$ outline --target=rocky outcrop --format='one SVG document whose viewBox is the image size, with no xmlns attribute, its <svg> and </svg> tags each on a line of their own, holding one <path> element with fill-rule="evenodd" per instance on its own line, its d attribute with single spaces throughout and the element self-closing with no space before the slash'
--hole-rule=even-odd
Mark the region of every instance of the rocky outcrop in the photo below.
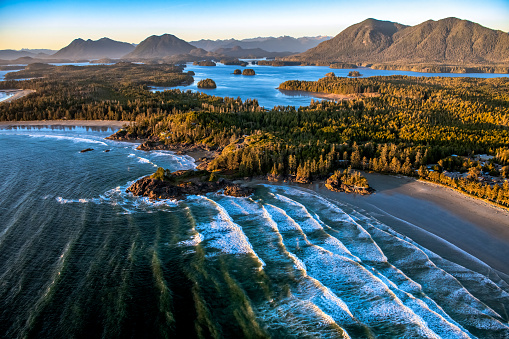
<svg viewBox="0 0 509 339">
<path fill-rule="evenodd" d="M 250 187 L 242 186 L 241 186 L 237 184 L 228 184 L 224 189 L 223 194 L 230 196 L 239 197 L 243 197 L 248 196 L 254 193 L 254 189 Z"/>
<path fill-rule="evenodd" d="M 93 151 L 95 149 L 89 148 L 85 149 L 84 149 L 79 152 L 82 153 Z"/>
<path fill-rule="evenodd" d="M 279 182 L 286 181 L 285 177 L 282 175 L 272 174 L 272 173 L 267 176 L 267 180 L 271 182 Z"/>
<path fill-rule="evenodd" d="M 206 60 L 204 61 L 197 61 L 193 62 L 193 65 L 204 66 L 216 66 L 216 63 L 212 61 Z"/>
<path fill-rule="evenodd" d="M 215 82 L 211 79 L 207 78 L 207 79 L 200 80 L 197 84 L 197 87 L 200 88 L 211 89 L 215 89 L 217 86 Z"/>
<path fill-rule="evenodd" d="M 341 180 L 338 180 L 331 177 L 325 181 L 325 187 L 330 190 L 336 192 L 355 193 L 363 195 L 366 195 L 374 193 L 375 191 L 373 188 L 369 187 L 360 187 L 352 185 L 348 185 L 341 182 Z"/>
<path fill-rule="evenodd" d="M 146 137 L 135 134 L 130 133 L 126 130 L 124 129 L 120 129 L 120 130 L 113 134 L 105 138 L 106 139 L 120 141 L 137 141 L 146 139 Z"/>
<path fill-rule="evenodd" d="M 201 195 L 212 192 L 223 190 L 223 194 L 238 197 L 243 197 L 252 194 L 254 190 L 229 181 L 224 179 L 220 179 L 216 181 L 203 181 L 190 179 L 189 181 L 181 181 L 183 182 L 161 180 L 148 177 L 145 177 L 140 179 L 127 188 L 126 192 L 131 193 L 136 196 L 144 196 L 153 199 L 183 199 L 188 195 Z M 190 171 L 186 170 L 170 173 L 175 178 L 188 175 Z"/>
<path fill-rule="evenodd" d="M 242 75 L 253 76 L 255 75 L 255 71 L 252 69 L 244 69 L 242 73 Z"/>
</svg>

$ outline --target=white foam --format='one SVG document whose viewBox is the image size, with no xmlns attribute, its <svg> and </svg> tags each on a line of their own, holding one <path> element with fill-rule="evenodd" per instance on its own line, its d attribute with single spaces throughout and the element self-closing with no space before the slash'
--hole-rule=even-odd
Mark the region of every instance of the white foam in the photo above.
<svg viewBox="0 0 509 339">
<path fill-rule="evenodd" d="M 25 135 L 27 136 L 35 138 L 50 138 L 60 140 L 66 140 L 71 141 L 77 143 L 85 143 L 100 144 L 106 146 L 108 145 L 105 142 L 97 140 L 87 138 L 75 137 L 66 136 L 52 135 L 29 134 L 28 134 Z"/>
<path fill-rule="evenodd" d="M 186 199 L 191 202 L 197 202 L 199 207 L 203 209 L 203 205 L 207 205 L 215 209 L 217 213 L 211 219 L 204 222 L 197 222 L 195 226 L 196 231 L 201 234 L 203 241 L 206 245 L 216 249 L 225 254 L 249 254 L 256 258 L 264 267 L 265 265 L 262 259 L 258 257 L 240 226 L 233 221 L 224 208 L 212 200 L 202 196 L 190 196 Z"/>
<path fill-rule="evenodd" d="M 152 164 L 152 162 L 148 159 L 140 157 L 138 157 L 138 162 L 141 163 L 147 163 Z"/>
<path fill-rule="evenodd" d="M 203 240 L 203 235 L 197 233 L 190 238 L 190 239 L 182 241 L 177 243 L 178 246 L 196 246 L 200 244 Z"/>
</svg>

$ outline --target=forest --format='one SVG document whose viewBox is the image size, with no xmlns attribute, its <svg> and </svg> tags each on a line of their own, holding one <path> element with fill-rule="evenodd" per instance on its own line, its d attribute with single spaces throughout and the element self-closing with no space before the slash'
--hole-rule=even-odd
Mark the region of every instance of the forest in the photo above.
<svg viewBox="0 0 509 339">
<path fill-rule="evenodd" d="M 507 78 L 488 79 L 391 76 L 387 77 L 353 78 L 327 77 L 315 82 L 289 81 L 280 86 L 288 89 L 330 93 L 377 93 L 377 96 L 337 101 L 312 101 L 308 107 L 277 107 L 267 110 L 259 106 L 257 101 L 215 97 L 189 91 L 171 90 L 152 93 L 148 86 L 160 86 L 164 83 L 190 81 L 191 75 L 184 73 L 182 68 L 166 65 L 150 65 L 150 71 L 136 73 L 137 65 L 107 66 L 71 67 L 40 70 L 27 70 L 15 73 L 18 78 L 36 77 L 30 80 L 0 82 L 1 88 L 16 88 L 33 89 L 37 92 L 17 101 L 0 106 L 0 120 L 81 119 L 103 119 L 132 121 L 125 131 L 135 138 L 150 138 L 166 144 L 198 145 L 219 153 L 208 165 L 208 171 L 221 170 L 235 173 L 239 176 L 269 175 L 286 177 L 301 182 L 327 178 L 336 170 L 348 168 L 421 177 L 509 207 L 509 186 L 504 180 L 509 174 L 509 82 Z M 475 154 L 493 154 L 493 159 L 486 162 L 475 161 Z M 449 170 L 465 175 L 454 178 L 446 175 Z M 123 72 L 116 68 L 125 67 L 129 76 L 115 77 Z M 488 172 L 499 181 L 482 180 Z"/>
</svg>

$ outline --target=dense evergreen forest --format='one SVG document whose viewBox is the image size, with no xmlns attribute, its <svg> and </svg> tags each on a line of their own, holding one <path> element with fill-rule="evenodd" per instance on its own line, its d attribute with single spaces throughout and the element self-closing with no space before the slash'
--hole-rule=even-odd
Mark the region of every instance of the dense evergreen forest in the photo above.
<svg viewBox="0 0 509 339">
<path fill-rule="evenodd" d="M 0 82 L 1 88 L 16 88 L 33 89 L 37 92 L 15 102 L 0 105 L 0 120 L 73 119 L 100 119 L 127 120 L 135 122 L 127 127 L 125 132 L 133 138 L 149 138 L 168 144 L 198 145 L 218 151 L 219 155 L 207 165 L 209 170 L 225 170 L 241 176 L 266 175 L 288 177 L 301 182 L 327 177 L 341 167 L 418 176 L 457 188 L 475 195 L 509 206 L 509 185 L 502 180 L 509 175 L 509 79 L 435 78 L 397 76 L 350 79 L 329 76 L 316 82 L 293 81 L 280 85 L 288 89 L 335 93 L 354 93 L 377 92 L 378 96 L 339 101 L 315 101 L 306 107 L 276 107 L 270 111 L 259 107 L 257 101 L 223 98 L 176 90 L 153 93 L 147 87 L 189 81 L 191 77 L 176 66 L 123 64 L 117 66 L 53 67 L 10 73 L 11 78 L 42 77 L 31 80 Z M 476 160 L 475 155 L 484 153 L 494 155 L 490 161 Z M 452 171 L 459 173 L 455 178 L 447 174 Z M 489 181 L 486 172 L 496 179 Z"/>
<path fill-rule="evenodd" d="M 170 65 L 143 65 L 128 63 L 118 63 L 114 65 L 80 66 L 54 66 L 42 64 L 29 65 L 24 71 L 8 73 L 5 81 L 0 81 L 0 89 L 32 89 L 36 92 L 22 99 L 0 105 L 0 121 L 13 121 L 71 119 L 98 120 L 96 119 L 133 121 L 138 117 L 160 116 L 202 109 L 202 105 L 220 107 L 224 110 L 240 111 L 258 107 L 257 103 L 250 101 L 244 103 L 237 101 L 207 96 L 199 93 L 183 92 L 177 90 L 151 93 L 149 86 L 172 86 L 193 83 L 192 73 L 184 73 L 182 67 Z M 22 81 L 10 80 L 12 79 L 31 79 Z"/>
</svg>

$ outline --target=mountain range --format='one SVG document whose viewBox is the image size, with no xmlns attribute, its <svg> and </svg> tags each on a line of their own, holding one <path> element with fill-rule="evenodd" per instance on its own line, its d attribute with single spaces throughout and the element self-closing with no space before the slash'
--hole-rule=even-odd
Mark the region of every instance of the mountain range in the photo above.
<svg viewBox="0 0 509 339">
<path fill-rule="evenodd" d="M 461 64 L 496 64 L 509 62 L 509 33 L 490 29 L 473 22 L 452 18 L 447 18 L 436 21 L 430 20 L 414 26 L 408 26 L 393 22 L 368 19 L 360 23 L 350 26 L 331 39 L 303 53 L 284 58 L 289 61 L 322 62 L 379 63 L 438 63 Z"/>
<path fill-rule="evenodd" d="M 394 22 L 368 19 L 347 28 L 331 39 L 323 36 L 302 38 L 282 37 L 257 38 L 240 40 L 203 40 L 187 42 L 173 35 L 150 36 L 137 45 L 104 38 L 95 41 L 91 40 L 76 39 L 67 46 L 52 55 L 35 53 L 43 50 L 32 51 L 28 50 L 19 51 L 5 50 L 0 52 L 0 59 L 32 58 L 34 62 L 50 62 L 45 60 L 75 60 L 108 58 L 135 61 L 156 60 L 174 63 L 205 60 L 217 60 L 237 58 L 277 58 L 279 63 L 328 65 L 333 64 L 376 64 L 372 67 L 403 69 L 412 65 L 483 66 L 506 66 L 509 62 L 509 33 L 490 29 L 470 21 L 453 18 L 447 18 L 435 21 L 430 20 L 414 26 L 410 26 Z M 301 53 L 292 55 L 293 51 L 305 48 L 307 46 L 315 46 Z"/>
<path fill-rule="evenodd" d="M 9 49 L 5 50 L 0 50 L 0 59 L 5 60 L 11 60 L 16 59 L 21 57 L 44 58 L 49 57 L 54 54 L 57 50 L 43 49 L 28 49 L 16 50 Z"/>
<path fill-rule="evenodd" d="M 305 37 L 295 38 L 288 36 L 283 36 L 279 37 L 262 37 L 238 40 L 234 39 L 222 40 L 205 40 L 191 41 L 190 44 L 199 48 L 202 48 L 208 51 L 215 51 L 221 48 L 232 48 L 237 46 L 246 49 L 261 49 L 270 52 L 285 52 L 298 53 L 303 52 L 318 45 L 318 44 L 331 38 L 330 36 Z"/>
</svg>

